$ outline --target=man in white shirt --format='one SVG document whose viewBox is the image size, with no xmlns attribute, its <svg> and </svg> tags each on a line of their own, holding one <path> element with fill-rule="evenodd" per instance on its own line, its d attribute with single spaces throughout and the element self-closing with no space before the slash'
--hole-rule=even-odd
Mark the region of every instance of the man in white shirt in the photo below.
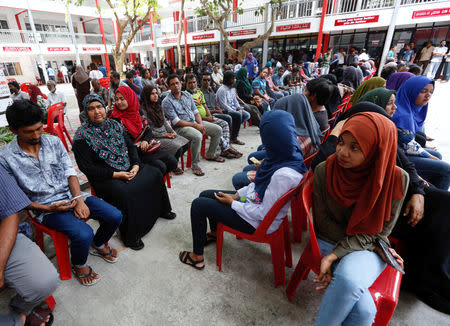
<svg viewBox="0 0 450 326">
<path fill-rule="evenodd" d="M 89 66 L 91 70 L 90 70 L 89 74 L 89 78 L 94 79 L 99 79 L 103 78 L 103 73 L 100 71 L 98 69 L 96 64 L 92 62 Z"/>
<path fill-rule="evenodd" d="M 338 65 L 341 66 L 343 66 L 345 62 L 345 55 L 346 55 L 344 50 L 342 47 L 338 53 L 337 53 L 339 61 L 338 60 Z"/>
<path fill-rule="evenodd" d="M 223 81 L 223 75 L 220 71 L 220 64 L 217 63 L 214 65 L 213 72 L 211 75 L 213 82 L 216 88 L 220 87 L 222 85 Z"/>
<path fill-rule="evenodd" d="M 433 51 L 433 56 L 430 63 L 430 67 L 428 75 L 429 78 L 438 79 L 435 75 L 442 61 L 443 57 L 445 57 L 448 50 L 446 46 L 446 41 L 442 40 L 440 43 L 439 47 L 435 47 Z"/>
<path fill-rule="evenodd" d="M 363 48 L 361 51 L 361 53 L 359 55 L 359 61 L 364 61 L 364 62 L 369 60 L 369 57 L 367 53 L 366 54 L 366 49 Z"/>
<path fill-rule="evenodd" d="M 47 95 L 48 106 L 50 107 L 52 105 L 57 103 L 62 102 L 64 106 L 64 114 L 66 114 L 67 110 L 67 100 L 65 95 L 62 91 L 56 90 L 56 84 L 54 81 L 50 80 L 47 83 L 47 87 L 50 91 Z"/>
<path fill-rule="evenodd" d="M 61 65 L 60 70 L 63 75 L 64 84 L 65 83 L 69 83 L 68 70 L 66 66 L 65 65 Z"/>
</svg>

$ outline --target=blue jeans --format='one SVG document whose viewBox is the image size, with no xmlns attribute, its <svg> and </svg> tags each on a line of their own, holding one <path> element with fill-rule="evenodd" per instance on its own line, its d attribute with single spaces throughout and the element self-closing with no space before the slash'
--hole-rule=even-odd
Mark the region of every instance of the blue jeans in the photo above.
<svg viewBox="0 0 450 326">
<path fill-rule="evenodd" d="M 373 323 L 377 310 L 374 302 L 370 293 L 369 288 L 379 276 L 386 266 L 384 262 L 376 253 L 367 250 L 351 252 L 332 265 L 333 277 L 331 282 L 326 290 L 321 303 L 318 315 L 316 319 L 315 326 L 337 326 L 342 324 L 342 326 L 369 326 Z M 317 238 L 321 253 L 323 257 L 327 255 L 333 251 L 334 245 Z"/>
<path fill-rule="evenodd" d="M 231 140 L 236 140 L 238 136 L 240 129 L 241 123 L 242 123 L 250 119 L 250 114 L 244 110 L 242 108 L 240 112 L 230 110 L 226 112 L 232 119 L 232 123 Z"/>
<path fill-rule="evenodd" d="M 421 157 L 408 155 L 408 159 L 413 163 L 414 163 L 417 171 L 420 176 L 438 188 L 447 191 L 450 185 L 450 164 L 444 161 Z M 442 160 L 442 155 L 438 152 L 428 149 L 425 150 Z"/>
<path fill-rule="evenodd" d="M 122 221 L 122 215 L 121 211 L 101 199 L 94 196 L 90 196 L 85 201 L 91 213 L 89 218 L 97 220 L 101 223 L 94 237 L 93 229 L 85 222 L 77 218 L 71 210 L 66 212 L 48 214 L 44 218 L 42 224 L 50 228 L 65 234 L 71 241 L 71 249 L 70 247 L 72 265 L 76 267 L 84 267 L 86 263 L 92 241 L 95 247 L 100 248 L 110 239 Z"/>
<path fill-rule="evenodd" d="M 266 158 L 267 154 L 266 155 L 266 150 L 258 150 L 258 151 L 250 153 L 248 156 L 248 162 L 249 164 L 253 164 L 254 163 L 250 161 L 251 156 L 252 157 L 256 157 L 255 158 L 261 161 L 262 159 Z M 260 148 L 259 146 L 258 148 Z"/>
<path fill-rule="evenodd" d="M 250 184 L 250 181 L 247 176 L 247 172 L 253 170 L 255 170 L 255 168 L 253 164 L 251 164 L 245 167 L 244 166 L 243 172 L 239 172 L 234 175 L 232 179 L 232 183 L 235 189 L 237 190 L 242 188 Z"/>
</svg>

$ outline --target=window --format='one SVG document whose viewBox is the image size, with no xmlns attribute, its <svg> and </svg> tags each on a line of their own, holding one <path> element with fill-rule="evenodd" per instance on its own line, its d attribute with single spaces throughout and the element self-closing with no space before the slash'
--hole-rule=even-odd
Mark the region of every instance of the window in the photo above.
<svg viewBox="0 0 450 326">
<path fill-rule="evenodd" d="M 9 29 L 8 26 L 8 24 L 6 20 L 0 20 L 0 29 Z"/>
<path fill-rule="evenodd" d="M 0 63 L 0 70 L 3 71 L 4 75 L 7 76 L 15 76 L 24 74 L 22 72 L 22 70 L 20 64 L 21 63 L 15 62 L 2 62 L 4 63 Z"/>
</svg>

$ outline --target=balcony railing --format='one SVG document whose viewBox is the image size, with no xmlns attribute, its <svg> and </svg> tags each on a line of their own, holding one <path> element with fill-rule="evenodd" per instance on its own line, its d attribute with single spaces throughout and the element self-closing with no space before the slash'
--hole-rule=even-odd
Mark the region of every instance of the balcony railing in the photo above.
<svg viewBox="0 0 450 326">
<path fill-rule="evenodd" d="M 31 31 L 21 30 L 14 30 L 0 29 L 0 43 L 35 43 L 34 36 Z M 72 36 L 68 33 L 53 32 L 41 31 L 36 31 L 38 43 L 51 44 L 72 43 Z M 99 34 L 89 34 L 75 33 L 75 36 L 78 43 L 85 44 L 102 44 L 102 36 Z M 114 35 L 106 34 L 105 39 L 107 44 L 114 44 Z"/>
</svg>

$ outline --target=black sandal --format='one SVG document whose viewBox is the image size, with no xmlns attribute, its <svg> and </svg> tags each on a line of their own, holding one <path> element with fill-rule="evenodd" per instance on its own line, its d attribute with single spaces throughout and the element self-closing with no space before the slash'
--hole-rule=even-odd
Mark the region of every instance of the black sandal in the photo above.
<svg viewBox="0 0 450 326">
<path fill-rule="evenodd" d="M 53 324 L 54 318 L 54 317 L 50 309 L 47 308 L 37 307 L 32 310 L 32 311 L 27 317 L 24 325 L 27 326 L 40 326 L 49 315 L 49 319 L 45 324 L 46 326 L 50 326 Z"/>
<path fill-rule="evenodd" d="M 206 238 L 204 246 L 208 246 L 208 245 L 216 242 L 217 241 L 217 237 L 211 233 L 210 232 L 206 234 Z"/>
<path fill-rule="evenodd" d="M 181 262 L 194 268 L 198 270 L 203 270 L 205 267 L 205 265 L 204 265 L 200 267 L 196 266 L 198 264 L 204 262 L 204 259 L 196 261 L 191 258 L 190 256 L 190 252 L 186 251 L 182 251 L 179 255 L 179 258 Z M 184 254 L 184 259 L 183 257 Z"/>
</svg>

